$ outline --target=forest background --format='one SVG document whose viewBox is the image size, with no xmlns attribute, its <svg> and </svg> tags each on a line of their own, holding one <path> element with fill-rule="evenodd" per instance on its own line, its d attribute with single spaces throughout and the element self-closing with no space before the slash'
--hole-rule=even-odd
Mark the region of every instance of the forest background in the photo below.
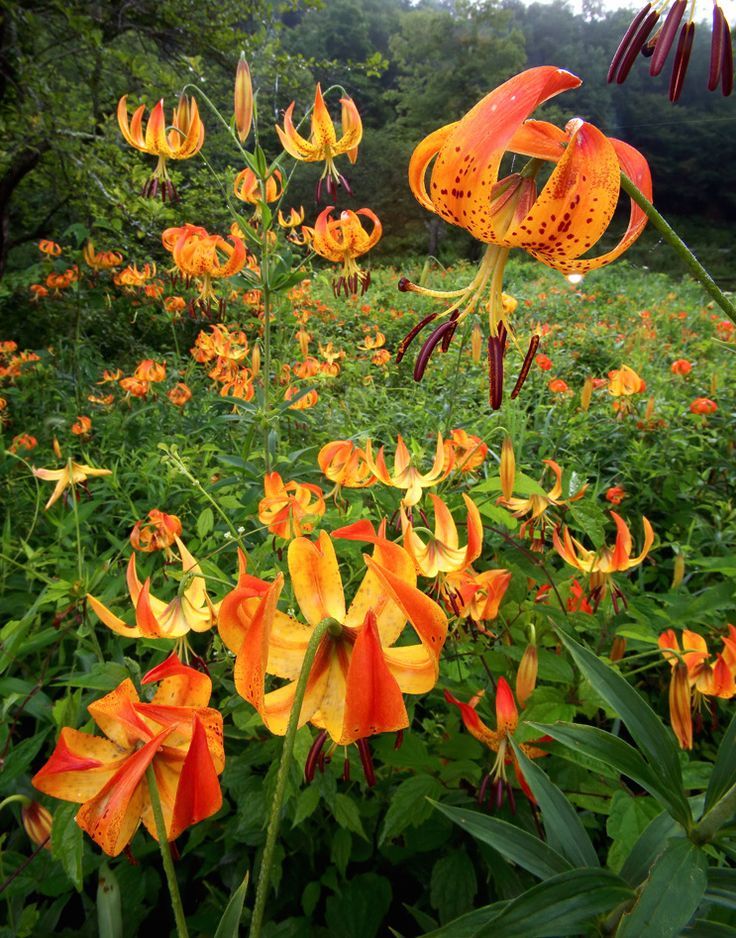
<svg viewBox="0 0 736 938">
<path fill-rule="evenodd" d="M 478 251 L 464 231 L 450 230 L 414 202 L 405 177 L 411 150 L 427 132 L 458 117 L 490 89 L 521 69 L 546 63 L 564 67 L 583 78 L 583 87 L 546 107 L 542 116 L 558 124 L 577 114 L 639 148 L 649 160 L 655 183 L 655 201 L 727 289 L 736 285 L 732 223 L 736 217 L 736 104 L 706 91 L 709 27 L 699 28 L 683 96 L 674 109 L 667 100 L 668 70 L 653 80 L 644 61 L 638 62 L 624 86 L 606 85 L 605 76 L 612 55 L 631 18 L 632 11 L 605 12 L 597 0 L 585 0 L 581 15 L 564 3 L 525 5 L 515 0 L 497 2 L 377 0 L 335 0 L 303 3 L 179 0 L 8 2 L 0 3 L 0 273 L 0 300 L 14 299 L 0 313 L 1 331 L 21 341 L 28 287 L 39 274 L 38 238 L 49 237 L 80 243 L 91 234 L 104 248 L 120 250 L 129 262 L 156 258 L 162 229 L 182 221 L 182 208 L 138 197 L 148 166 L 121 139 L 113 112 L 122 93 L 151 106 L 160 94 L 171 103 L 184 86 L 210 96 L 223 113 L 229 113 L 233 68 L 242 47 L 257 78 L 261 127 L 274 126 L 291 99 L 298 102 L 297 113 L 312 101 L 314 81 L 340 84 L 357 101 L 366 129 L 359 163 L 349 173 L 355 197 L 346 207 L 370 206 L 383 221 L 384 237 L 375 254 L 377 263 L 428 251 L 446 261 Z M 228 164 L 226 130 L 208 120 L 205 166 L 177 177 L 187 219 L 217 231 L 230 225 L 226 198 L 212 199 L 213 187 L 240 169 Z M 633 263 L 660 271 L 671 267 L 671 254 L 650 231 L 627 256 Z M 310 207 L 314 198 L 309 167 L 298 166 L 289 201 Z M 279 152 L 273 129 L 261 141 L 268 152 Z"/>
</svg>

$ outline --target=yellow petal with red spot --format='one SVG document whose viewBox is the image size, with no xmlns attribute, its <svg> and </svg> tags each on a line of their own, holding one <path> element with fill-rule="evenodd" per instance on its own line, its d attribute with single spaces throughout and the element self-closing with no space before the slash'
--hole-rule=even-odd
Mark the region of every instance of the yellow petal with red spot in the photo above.
<svg viewBox="0 0 736 938">
<path fill-rule="evenodd" d="M 82 802 L 96 795 L 115 774 L 129 752 L 109 740 L 83 733 L 75 729 L 64 727 L 62 731 L 52 756 L 38 773 L 31 780 L 35 788 L 53 797 L 72 802 Z"/>
<path fill-rule="evenodd" d="M 345 618 L 345 603 L 340 573 L 332 541 L 327 533 L 322 530 L 316 544 L 303 537 L 296 538 L 290 543 L 288 551 L 288 564 L 295 597 L 300 608 L 307 621 L 313 626 L 328 618 L 334 619 L 341 624 Z"/>
</svg>

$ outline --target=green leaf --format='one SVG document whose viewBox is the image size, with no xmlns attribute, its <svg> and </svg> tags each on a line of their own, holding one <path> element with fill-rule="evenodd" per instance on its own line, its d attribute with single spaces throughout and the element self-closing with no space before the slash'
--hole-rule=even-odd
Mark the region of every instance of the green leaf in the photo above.
<svg viewBox="0 0 736 938">
<path fill-rule="evenodd" d="M 309 785 L 301 790 L 297 799 L 294 817 L 292 824 L 292 828 L 299 826 L 304 820 L 311 816 L 316 809 L 320 799 L 320 789 L 315 785 Z"/>
<path fill-rule="evenodd" d="M 531 723 L 537 730 L 570 747 L 578 750 L 614 768 L 621 774 L 635 781 L 656 798 L 663 806 L 674 813 L 678 810 L 678 799 L 673 799 L 670 791 L 660 784 L 656 774 L 633 747 L 616 736 L 596 727 L 569 723 L 542 724 Z"/>
<path fill-rule="evenodd" d="M 431 803 L 451 820 L 474 837 L 500 853 L 508 860 L 517 864 L 539 878 L 548 878 L 571 868 L 566 859 L 537 837 L 506 821 L 488 816 L 479 812 L 447 806 L 437 802 Z"/>
<path fill-rule="evenodd" d="M 406 828 L 419 826 L 431 816 L 432 806 L 428 799 L 437 796 L 441 790 L 441 784 L 429 773 L 410 777 L 401 782 L 394 792 L 386 814 L 378 842 L 379 846 L 401 834 Z"/>
<path fill-rule="evenodd" d="M 681 934 L 690 938 L 736 938 L 736 928 L 722 923 L 701 919 L 696 919 L 693 923 L 684 930 Z"/>
<path fill-rule="evenodd" d="M 326 902 L 326 922 L 329 932 L 330 938 L 375 938 L 379 931 L 391 904 L 392 893 L 390 884 L 388 880 L 373 873 L 365 873 L 350 878 L 338 896 L 330 896 Z"/>
<path fill-rule="evenodd" d="M 103 863 L 100 868 L 96 900 L 98 929 L 99 938 L 122 938 L 123 930 L 120 888 L 116 877 L 107 864 Z"/>
<path fill-rule="evenodd" d="M 77 891 L 81 892 L 83 883 L 83 836 L 81 828 L 76 824 L 75 816 L 79 808 L 77 804 L 65 803 L 56 808 L 53 817 L 51 839 L 52 854 L 61 864 Z"/>
<path fill-rule="evenodd" d="M 679 839 L 669 842 L 654 864 L 632 909 L 624 915 L 616 932 L 616 938 L 640 938 L 645 935 L 649 938 L 676 938 L 694 915 L 703 898 L 707 883 L 707 859 L 703 851 L 688 840 Z"/>
<path fill-rule="evenodd" d="M 440 921 L 444 923 L 468 911 L 472 905 L 472 901 L 477 891 L 477 883 L 474 866 L 463 849 L 442 856 L 433 866 L 430 883 L 430 903 L 439 913 Z"/>
<path fill-rule="evenodd" d="M 508 902 L 503 900 L 470 912 L 426 934 L 421 938 L 474 938 L 480 928 L 493 919 L 507 906 Z"/>
<path fill-rule="evenodd" d="M 42 746 L 50 730 L 46 729 L 36 735 L 22 741 L 11 750 L 4 762 L 0 776 L 0 791 L 4 792 L 9 789 L 15 789 L 15 780 L 28 769 Z"/>
<path fill-rule="evenodd" d="M 367 840 L 356 804 L 348 795 L 338 793 L 335 798 L 335 802 L 333 806 L 333 813 L 336 820 L 340 826 L 350 831 Z"/>
<path fill-rule="evenodd" d="M 647 876 L 650 868 L 661 851 L 662 844 L 680 833 L 685 834 L 679 825 L 668 812 L 662 812 L 649 823 L 636 842 L 621 867 L 620 874 L 624 880 L 634 887 L 638 886 Z"/>
<path fill-rule="evenodd" d="M 217 927 L 214 938 L 238 938 L 240 922 L 249 881 L 249 872 L 247 870 L 241 883 L 233 893 L 230 898 Z"/>
<path fill-rule="evenodd" d="M 651 821 L 661 813 L 661 809 L 653 799 L 645 797 L 636 797 L 623 790 L 614 792 L 610 805 L 610 809 L 606 824 L 606 831 L 611 841 L 608 853 L 607 866 L 615 872 L 619 873 L 626 859 Z"/>
<path fill-rule="evenodd" d="M 704 809 L 705 813 L 718 801 L 736 784 L 736 714 L 734 714 L 719 747 L 706 793 Z"/>
<path fill-rule="evenodd" d="M 559 627 L 558 635 L 595 691 L 620 717 L 651 765 L 662 779 L 663 787 L 668 792 L 670 804 L 676 809 L 674 816 L 686 826 L 692 816 L 683 790 L 678 751 L 674 739 L 645 700 L 617 671 L 601 662 L 595 654 L 576 641 Z"/>
<path fill-rule="evenodd" d="M 512 738 L 511 742 L 524 777 L 540 808 L 549 846 L 568 860 L 573 867 L 594 867 L 599 865 L 598 857 L 590 839 L 575 809 L 562 792 L 532 760 L 527 757 Z"/>
<path fill-rule="evenodd" d="M 201 540 L 214 529 L 214 514 L 212 508 L 207 505 L 200 513 L 197 519 L 196 526 L 197 535 Z"/>
<path fill-rule="evenodd" d="M 330 856 L 331 862 L 334 863 L 341 876 L 344 876 L 350 859 L 352 847 L 352 836 L 348 830 L 342 828 L 334 832 L 331 843 Z"/>
<path fill-rule="evenodd" d="M 509 902 L 503 911 L 476 932 L 474 938 L 559 938 L 588 932 L 591 919 L 609 912 L 633 895 L 633 891 L 618 877 L 608 871 L 597 868 L 571 870 L 536 885 Z"/>
<path fill-rule="evenodd" d="M 736 869 L 730 868 L 708 868 L 707 873 L 707 887 L 705 895 L 706 900 L 732 910 L 736 910 Z"/>
</svg>

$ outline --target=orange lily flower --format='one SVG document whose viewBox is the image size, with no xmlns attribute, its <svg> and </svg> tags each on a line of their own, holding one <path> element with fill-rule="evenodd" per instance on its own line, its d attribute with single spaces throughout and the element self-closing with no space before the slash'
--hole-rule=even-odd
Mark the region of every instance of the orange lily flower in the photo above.
<svg viewBox="0 0 736 938">
<path fill-rule="evenodd" d="M 672 373 L 684 377 L 690 374 L 692 371 L 693 366 L 687 359 L 677 359 L 672 364 L 670 369 Z"/>
<path fill-rule="evenodd" d="M 157 509 L 152 509 L 148 514 L 148 521 L 140 520 L 136 522 L 130 535 L 130 542 L 133 549 L 142 552 L 151 552 L 168 549 L 182 533 L 182 525 L 178 516 L 168 514 Z"/>
<path fill-rule="evenodd" d="M 150 390 L 150 382 L 132 376 L 121 378 L 119 385 L 128 395 L 139 398 L 145 398 Z"/>
<path fill-rule="evenodd" d="M 319 82 L 316 87 L 314 104 L 311 119 L 311 134 L 308 140 L 300 135 L 293 124 L 293 113 L 296 102 L 291 102 L 284 115 L 284 128 L 275 127 L 284 150 L 299 161 L 312 162 L 324 161 L 325 166 L 316 188 L 316 202 L 320 201 L 322 184 L 326 180 L 327 195 L 333 199 L 341 184 L 351 196 L 352 192 L 346 179 L 336 170 L 334 158 L 343 153 L 347 154 L 352 164 L 356 162 L 359 143 L 362 138 L 362 122 L 357 108 L 350 97 L 340 98 L 342 109 L 341 114 L 342 136 L 338 139 L 333 122 L 326 107 Z"/>
<path fill-rule="evenodd" d="M 369 522 L 359 522 L 375 539 L 373 556 L 363 556 L 367 570 L 350 606 L 346 605 L 339 567 L 331 537 L 322 530 L 316 543 L 299 536 L 288 545 L 288 564 L 294 598 L 307 624 L 277 610 L 277 602 L 284 582 L 281 575 L 263 592 L 259 582 L 240 585 L 223 599 L 218 624 L 222 640 L 236 655 L 235 682 L 238 692 L 256 708 L 271 733 L 285 734 L 297 681 L 312 628 L 327 618 L 333 624 L 323 637 L 308 679 L 299 724 L 310 722 L 324 731 L 316 739 L 306 770 L 309 779 L 328 734 L 336 745 L 358 743 L 368 779 L 372 782 L 372 768 L 365 738 L 378 733 L 399 731 L 410 725 L 402 694 L 424 694 L 435 685 L 439 670 L 439 658 L 447 630 L 447 620 L 439 606 L 416 587 L 416 576 L 411 558 L 401 547 L 376 536 Z M 393 645 L 404 631 L 407 620 L 419 639 L 419 644 Z M 265 693 L 264 681 L 268 673 L 289 682 Z"/>
<path fill-rule="evenodd" d="M 42 239 L 38 244 L 39 250 L 49 257 L 57 257 L 61 255 L 62 249 L 58 243 L 48 239 Z"/>
<path fill-rule="evenodd" d="M 701 415 L 706 415 L 714 413 L 719 409 L 716 402 L 708 398 L 700 397 L 692 401 L 689 407 L 690 411 L 694 414 Z"/>
<path fill-rule="evenodd" d="M 444 597 L 456 615 L 469 619 L 480 632 L 488 633 L 482 623 L 495 620 L 498 615 L 500 605 L 511 581 L 512 575 L 510 571 L 502 568 L 488 570 L 478 573 L 471 568 L 459 572 L 448 574 L 445 581 Z"/>
<path fill-rule="evenodd" d="M 88 239 L 83 250 L 83 256 L 85 261 L 89 267 L 96 271 L 111 269 L 121 265 L 123 261 L 123 256 L 119 252 L 109 251 L 104 251 L 96 252 L 92 241 Z"/>
<path fill-rule="evenodd" d="M 518 712 L 512 690 L 505 678 L 499 677 L 497 684 L 495 703 L 496 713 L 496 730 L 492 730 L 481 720 L 476 711 L 477 705 L 483 696 L 483 692 L 478 693 L 467 703 L 463 703 L 446 690 L 444 694 L 447 701 L 458 707 L 463 723 L 472 736 L 497 754 L 492 770 L 484 779 L 479 792 L 478 801 L 483 802 L 489 781 L 494 788 L 498 807 L 502 805 L 504 790 L 508 795 L 511 806 L 514 807 L 513 796 L 510 784 L 506 777 L 506 765 L 513 765 L 516 779 L 521 789 L 532 804 L 536 803 L 531 791 L 524 777 L 509 741 L 517 729 L 518 723 Z M 548 755 L 545 751 L 529 743 L 522 743 L 520 747 L 526 756 L 532 759 Z M 545 737 L 537 741 L 545 741 Z"/>
<path fill-rule="evenodd" d="M 414 464 L 413 459 L 400 435 L 398 435 L 392 473 L 387 470 L 384 454 L 384 447 L 381 447 L 374 460 L 371 440 L 366 441 L 365 456 L 369 469 L 382 484 L 406 490 L 401 502 L 405 507 L 410 508 L 417 504 L 421 498 L 423 489 L 434 486 L 448 477 L 454 465 L 454 458 L 446 465 L 443 438 L 438 431 L 437 443 L 433 465 L 427 473 L 421 474 Z"/>
<path fill-rule="evenodd" d="M 230 245 L 221 235 L 211 235 L 202 227 L 186 224 L 180 227 L 169 228 L 163 232 L 162 239 L 163 246 L 171 253 L 176 267 L 183 275 L 197 277 L 200 282 L 199 303 L 207 303 L 216 298 L 211 280 L 227 278 L 236 274 L 246 265 L 247 253 L 244 242 L 240 238 L 229 236 Z"/>
<path fill-rule="evenodd" d="M 402 279 L 398 288 L 450 301 L 440 325 L 435 327 L 418 354 L 413 377 L 420 380 L 437 345 L 447 350 L 459 323 L 482 307 L 488 310 L 489 328 L 488 352 L 491 408 L 500 408 L 503 390 L 503 357 L 510 328 L 510 313 L 502 297 L 502 277 L 511 248 L 521 248 L 546 265 L 567 274 L 592 270 L 612 262 L 640 236 L 648 218 L 632 200 L 628 229 L 616 247 L 592 259 L 582 256 L 602 238 L 611 221 L 618 201 L 622 168 L 645 194 L 651 198 L 651 177 L 645 158 L 628 144 L 609 138 L 591 124 L 575 118 L 562 131 L 547 122 L 527 120 L 536 107 L 561 92 L 580 86 L 579 78 L 561 69 L 545 66 L 527 70 L 501 85 L 476 104 L 461 120 L 434 131 L 414 150 L 409 167 L 409 183 L 419 204 L 488 245 L 477 274 L 466 288 L 449 292 L 431 290 Z M 521 172 L 498 178 L 503 157 L 507 151 L 532 158 Z M 511 397 L 516 397 L 525 381 L 539 347 L 540 335 L 534 334 Z M 399 359 L 420 330 L 438 317 L 432 313 L 409 331 L 399 350 Z M 538 194 L 535 178 L 544 161 L 556 164 L 542 191 Z M 432 161 L 430 186 L 424 179 Z"/>
<path fill-rule="evenodd" d="M 166 379 L 166 367 L 165 363 L 158 363 L 151 359 L 144 359 L 139 363 L 134 372 L 133 377 L 139 380 L 154 383 L 160 382 Z"/>
<path fill-rule="evenodd" d="M 321 488 L 317 485 L 292 481 L 284 483 L 279 473 L 274 471 L 264 476 L 264 487 L 265 497 L 259 502 L 258 517 L 262 524 L 266 525 L 271 533 L 286 540 L 311 532 L 314 526 L 313 522 L 324 514 L 326 508 Z"/>
<path fill-rule="evenodd" d="M 619 369 L 612 370 L 608 375 L 608 390 L 611 395 L 615 397 L 627 397 L 639 393 L 643 393 L 646 389 L 646 383 L 629 365 L 624 365 Z"/>
<path fill-rule="evenodd" d="M 277 218 L 279 226 L 285 229 L 293 229 L 303 224 L 305 215 L 304 208 L 302 207 L 298 210 L 292 207 L 289 212 L 288 216 L 285 217 L 279 208 Z"/>
<path fill-rule="evenodd" d="M 163 811 L 167 839 L 172 842 L 188 827 L 220 810 L 222 800 L 218 779 L 224 767 L 222 714 L 208 706 L 212 685 L 209 677 L 182 664 L 174 654 L 142 677 L 142 684 L 162 682 L 150 703 L 141 702 L 131 680 L 126 678 L 116 689 L 87 708 L 106 737 L 93 736 L 65 726 L 50 759 L 31 781 L 35 788 L 56 798 L 83 804 L 74 820 L 109 856 L 116 856 L 130 843 L 141 821 L 154 839 L 158 839 L 145 773 L 149 766 L 153 768 Z"/>
<path fill-rule="evenodd" d="M 357 346 L 360 350 L 370 351 L 381 348 L 385 345 L 386 339 L 384 334 L 376 328 L 374 333 L 372 336 L 368 331 L 364 336 L 363 343 Z"/>
<path fill-rule="evenodd" d="M 88 477 L 98 477 L 111 475 L 113 470 L 93 468 L 85 464 L 77 463 L 68 458 L 66 465 L 60 469 L 32 468 L 34 476 L 45 481 L 57 482 L 55 488 L 45 506 L 45 510 L 49 509 L 60 497 L 66 488 L 70 486 L 74 493 L 75 486 L 85 484 Z"/>
<path fill-rule="evenodd" d="M 551 490 L 546 494 L 533 494 L 525 498 L 510 497 L 506 498 L 502 495 L 497 502 L 510 510 L 515 518 L 520 519 L 529 513 L 530 517 L 520 526 L 520 534 L 523 538 L 528 532 L 535 547 L 543 548 L 544 530 L 550 523 L 546 513 L 550 507 L 558 508 L 563 507 L 583 497 L 588 487 L 586 483 L 573 495 L 566 498 L 562 498 L 562 469 L 556 461 L 549 459 L 543 461 L 551 470 L 555 477 L 555 482 Z M 534 535 L 537 525 L 541 528 L 540 538 L 535 542 Z"/>
<path fill-rule="evenodd" d="M 730 700 L 736 693 L 736 682 L 734 678 L 736 663 L 733 658 L 733 636 L 724 639 L 724 651 L 716 655 L 714 665 L 704 637 L 687 629 L 682 631 L 682 649 L 674 630 L 668 629 L 659 636 L 658 645 L 672 668 L 672 674 L 669 698 L 671 723 L 682 749 L 692 749 L 692 711 L 698 708 L 703 696 L 712 696 Z"/>
<path fill-rule="evenodd" d="M 630 530 L 622 518 L 616 512 L 610 511 L 618 531 L 613 549 L 606 546 L 596 551 L 586 549 L 580 542 L 571 537 L 569 530 L 565 525 L 562 540 L 559 535 L 557 529 L 553 529 L 553 542 L 555 549 L 565 562 L 589 577 L 592 598 L 597 606 L 610 585 L 615 608 L 617 612 L 617 598 L 625 600 L 621 591 L 610 583 L 612 575 L 617 572 L 623 572 L 640 565 L 649 552 L 654 540 L 654 533 L 651 525 L 646 517 L 641 517 L 644 533 L 644 543 L 641 553 L 635 557 L 631 557 L 632 545 Z"/>
<path fill-rule="evenodd" d="M 152 264 L 146 263 L 140 271 L 135 264 L 130 265 L 114 275 L 113 280 L 116 285 L 126 287 L 144 287 L 147 281 L 156 276 L 156 267 L 155 263 Z"/>
<path fill-rule="evenodd" d="M 455 470 L 464 473 L 469 473 L 480 467 L 484 461 L 488 452 L 488 445 L 477 436 L 469 433 L 462 429 L 453 429 L 450 437 L 444 441 L 445 455 L 445 465 L 452 457 Z"/>
<path fill-rule="evenodd" d="M 460 547 L 457 528 L 450 512 L 442 499 L 430 492 L 434 508 L 435 519 L 434 532 L 425 543 L 417 533 L 414 524 L 409 519 L 402 504 L 400 511 L 404 547 L 414 562 L 418 573 L 427 578 L 434 578 L 443 574 L 456 573 L 467 569 L 482 551 L 483 539 L 483 528 L 477 505 L 464 493 L 463 497 L 467 511 L 467 525 L 468 539 L 465 548 Z"/>
<path fill-rule="evenodd" d="M 288 386 L 284 393 L 284 400 L 288 402 L 301 395 L 299 398 L 289 405 L 289 408 L 295 410 L 303 410 L 308 409 L 316 405 L 319 399 L 319 393 L 314 389 L 309 390 L 306 394 L 302 394 L 302 389 L 295 385 Z"/>
<path fill-rule="evenodd" d="M 192 390 L 183 382 L 179 382 L 167 392 L 167 397 L 174 406 L 183 408 L 192 396 Z"/>
<path fill-rule="evenodd" d="M 182 573 L 178 595 L 167 603 L 150 593 L 150 576 L 142 585 L 137 574 L 135 552 L 131 554 L 126 575 L 128 591 L 135 610 L 136 623 L 131 627 L 112 612 L 100 600 L 87 593 L 87 600 L 91 608 L 105 625 L 118 634 L 130 638 L 150 638 L 183 639 L 189 631 L 204 632 L 211 628 L 215 621 L 216 609 L 210 601 L 200 566 L 177 535 L 173 535 L 181 558 Z"/>
<path fill-rule="evenodd" d="M 234 179 L 234 194 L 242 201 L 254 205 L 259 205 L 263 200 L 259 179 L 251 169 L 245 167 Z M 265 202 L 270 203 L 276 201 L 280 198 L 283 192 L 283 182 L 281 172 L 276 168 L 266 181 L 265 190 Z"/>
<path fill-rule="evenodd" d="M 322 472 L 335 486 L 335 493 L 339 494 L 340 488 L 363 488 L 373 485 L 378 481 L 371 471 L 367 463 L 364 450 L 357 448 L 351 440 L 335 440 L 324 445 L 318 453 L 318 463 Z"/>
<path fill-rule="evenodd" d="M 370 272 L 361 270 L 355 259 L 371 250 L 379 240 L 382 234 L 382 225 L 377 216 L 369 209 L 363 208 L 355 212 L 348 210 L 341 212 L 339 219 L 332 219 L 333 206 L 328 206 L 319 214 L 313 229 L 309 229 L 311 248 L 320 256 L 334 263 L 342 263 L 342 274 L 333 281 L 333 291 L 338 297 L 341 290 L 345 289 L 345 295 L 357 295 L 359 284 L 361 294 L 365 293 L 370 284 Z M 374 224 L 370 234 L 364 229 L 358 216 L 366 217 Z"/>
<path fill-rule="evenodd" d="M 90 432 L 92 428 L 92 422 L 91 417 L 84 415 L 78 417 L 76 421 L 72 424 L 71 429 L 72 434 L 79 436 L 87 436 Z"/>
<path fill-rule="evenodd" d="M 205 134 L 204 127 L 200 119 L 196 99 L 182 95 L 174 109 L 171 128 L 167 131 L 162 98 L 151 111 L 144 134 L 142 123 L 145 105 L 139 105 L 129 122 L 126 94 L 118 102 L 117 119 L 123 136 L 129 145 L 141 151 L 158 157 L 158 162 L 153 174 L 143 189 L 143 196 L 155 198 L 160 189 L 162 200 L 176 201 L 178 195 L 168 175 L 167 161 L 188 159 L 202 148 Z"/>
</svg>

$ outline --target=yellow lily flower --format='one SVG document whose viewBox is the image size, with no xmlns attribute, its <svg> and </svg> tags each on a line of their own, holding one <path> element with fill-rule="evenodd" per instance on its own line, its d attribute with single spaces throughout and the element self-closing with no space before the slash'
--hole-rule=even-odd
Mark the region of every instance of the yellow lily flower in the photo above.
<svg viewBox="0 0 736 938">
<path fill-rule="evenodd" d="M 353 164 L 357 158 L 358 146 L 362 138 L 362 123 L 358 110 L 350 97 L 341 98 L 342 111 L 341 115 L 342 135 L 338 138 L 318 83 L 316 87 L 314 105 L 311 118 L 311 134 L 308 140 L 299 134 L 293 123 L 294 101 L 290 104 L 284 115 L 284 128 L 276 126 L 276 130 L 284 150 L 297 160 L 307 162 L 324 162 L 325 166 L 317 186 L 316 201 L 320 201 L 322 183 L 326 180 L 327 195 L 333 199 L 340 184 L 352 195 L 348 182 L 337 170 L 334 164 L 334 157 L 345 153 Z"/>
<path fill-rule="evenodd" d="M 474 503 L 467 495 L 463 494 L 467 512 L 467 522 L 468 540 L 465 547 L 460 547 L 458 533 L 454 520 L 444 501 L 430 492 L 434 508 L 435 518 L 434 533 L 425 543 L 417 533 L 413 522 L 409 520 L 403 505 L 400 510 L 404 547 L 412 558 L 419 574 L 428 578 L 434 578 L 442 574 L 458 572 L 466 569 L 481 553 L 483 540 L 483 527 L 478 509 Z"/>
<path fill-rule="evenodd" d="M 334 263 L 342 263 L 342 274 L 333 281 L 333 291 L 337 297 L 344 287 L 346 296 L 350 294 L 356 295 L 360 284 L 362 295 L 370 286 L 370 272 L 361 270 L 355 259 L 371 250 L 382 237 L 382 225 L 377 216 L 369 208 L 363 208 L 355 212 L 348 210 L 341 213 L 337 220 L 330 217 L 334 207 L 329 206 L 318 216 L 313 229 L 304 226 L 303 231 L 308 232 L 311 248 L 320 256 Z M 370 233 L 364 229 L 358 216 L 365 216 L 372 222 L 373 227 Z"/>
<path fill-rule="evenodd" d="M 176 597 L 167 603 L 150 594 L 150 577 L 142 585 L 137 574 L 135 553 L 131 554 L 126 576 L 128 591 L 136 613 L 136 625 L 130 626 L 108 609 L 102 602 L 88 593 L 87 602 L 103 623 L 116 633 L 129 638 L 165 638 L 181 639 L 190 631 L 203 632 L 211 628 L 216 618 L 216 610 L 209 598 L 201 568 L 177 535 L 175 539 L 180 555 L 183 576 L 179 593 Z"/>
<path fill-rule="evenodd" d="M 417 504 L 421 498 L 423 489 L 436 485 L 448 476 L 454 465 L 454 456 L 445 463 L 445 450 L 442 436 L 438 431 L 437 444 L 433 465 L 427 473 L 423 474 L 417 469 L 402 437 L 398 435 L 393 467 L 393 471 L 389 473 L 384 456 L 384 447 L 381 447 L 374 460 L 371 440 L 367 440 L 365 448 L 365 460 L 371 472 L 385 485 L 406 490 L 401 502 L 403 506 L 409 508 Z"/>
<path fill-rule="evenodd" d="M 74 489 L 74 486 L 85 483 L 88 477 L 95 477 L 111 475 L 112 470 L 94 468 L 84 464 L 77 463 L 69 459 L 64 467 L 59 469 L 33 468 L 34 476 L 45 481 L 53 481 L 57 483 L 53 492 L 45 506 L 46 511 L 58 500 L 67 487 Z"/>
<path fill-rule="evenodd" d="M 543 541 L 544 528 L 550 523 L 546 516 L 547 510 L 552 507 L 560 508 L 583 497 L 588 487 L 586 483 L 573 495 L 568 498 L 562 498 L 562 469 L 556 461 L 549 459 L 544 461 L 545 465 L 549 467 L 555 476 L 555 482 L 552 488 L 545 494 L 533 494 L 525 498 L 501 496 L 497 502 L 512 511 L 514 517 L 519 519 L 528 514 L 529 518 L 521 525 L 520 534 L 523 538 L 528 532 L 533 541 L 535 528 L 538 521 L 541 528 L 541 534 L 540 541 Z"/>
</svg>

